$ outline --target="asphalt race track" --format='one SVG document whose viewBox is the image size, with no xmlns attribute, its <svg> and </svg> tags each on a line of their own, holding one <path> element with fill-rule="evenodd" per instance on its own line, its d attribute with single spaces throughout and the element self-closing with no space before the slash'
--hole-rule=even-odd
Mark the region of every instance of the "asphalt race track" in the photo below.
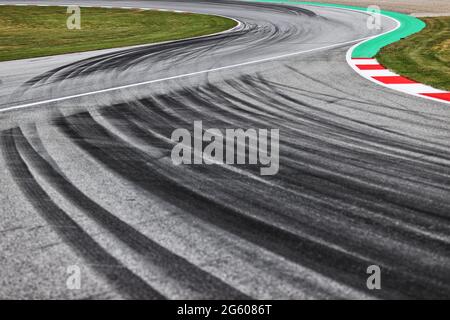
<svg viewBox="0 0 450 320">
<path fill-rule="evenodd" d="M 161 8 L 222 15 L 237 19 L 242 24 L 231 32 L 197 39 L 161 44 L 0 63 L 0 298 L 94 298 L 191 299 L 244 298 L 265 299 L 370 298 L 450 298 L 450 106 L 414 97 L 378 86 L 355 73 L 345 61 L 345 53 L 357 40 L 393 29 L 394 22 L 384 18 L 381 31 L 367 30 L 365 13 L 322 7 L 215 1 L 76 1 L 81 4 Z M 276 176 L 261 176 L 256 165 L 209 165 L 173 166 L 171 134 L 175 128 L 192 129 L 195 120 L 203 120 L 203 128 L 278 128 L 280 132 L 280 170 Z M 375 264 L 382 268 L 382 290 L 367 290 L 367 266 Z M 66 287 L 67 267 L 75 265 L 82 269 L 81 290 L 71 290 Z M 63 1 L 42 1 L 38 3 L 68 3 Z"/>
</svg>

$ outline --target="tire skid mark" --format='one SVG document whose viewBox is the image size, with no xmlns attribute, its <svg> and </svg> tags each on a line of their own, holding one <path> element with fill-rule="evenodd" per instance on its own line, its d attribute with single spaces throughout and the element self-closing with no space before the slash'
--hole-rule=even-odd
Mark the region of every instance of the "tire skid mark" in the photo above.
<svg viewBox="0 0 450 320">
<path fill-rule="evenodd" d="M 369 261 L 338 251 L 336 249 L 292 233 L 257 219 L 238 212 L 229 205 L 225 206 L 170 179 L 151 166 L 145 155 L 125 145 L 114 137 L 92 119 L 88 113 L 60 119 L 54 122 L 61 131 L 92 156 L 115 172 L 139 186 L 164 199 L 170 197 L 168 201 L 194 216 L 206 222 L 220 227 L 246 240 L 263 247 L 292 261 L 309 267 L 323 274 L 331 275 L 346 284 L 358 288 L 365 284 L 365 280 L 358 279 L 358 274 L 363 275 Z M 439 297 L 447 296 L 450 289 L 444 282 L 433 282 L 433 287 L 429 288 L 429 282 L 433 279 L 423 278 L 418 274 L 410 274 L 410 270 L 403 270 L 388 266 L 383 266 L 385 270 L 385 283 L 389 283 L 390 288 L 389 293 L 381 293 L 401 298 L 405 294 L 414 297 L 425 289 L 430 296 Z M 109 141 L 105 146 L 100 141 Z M 144 171 L 150 179 L 143 176 Z M 399 287 L 403 293 L 398 293 Z"/>
<path fill-rule="evenodd" d="M 46 192 L 41 188 L 34 178 L 27 165 L 17 149 L 18 140 L 24 139 L 19 127 L 0 132 L 0 142 L 7 165 L 19 187 L 32 204 L 45 220 L 49 223 L 62 239 L 85 259 L 86 259 L 90 266 L 101 275 L 122 294 L 132 299 L 165 299 L 162 295 L 156 291 L 135 274 L 122 265 L 119 261 L 107 252 L 92 238 L 71 218 L 53 202 Z"/>
<path fill-rule="evenodd" d="M 217 45 L 217 41 L 232 41 L 241 37 L 251 31 L 248 30 L 241 30 L 228 33 L 195 39 L 181 40 L 166 43 L 127 49 L 115 52 L 100 55 L 82 60 L 56 68 L 29 80 L 22 85 L 21 90 L 30 90 L 46 84 L 53 83 L 79 77 L 90 75 L 98 71 L 124 71 L 133 66 L 146 60 L 162 56 L 166 59 L 172 59 L 170 64 L 174 64 L 173 59 L 183 62 L 190 56 L 194 59 L 203 50 L 208 50 L 213 46 Z M 186 45 L 190 49 L 186 51 Z M 26 91 L 21 91 L 22 94 Z"/>
<path fill-rule="evenodd" d="M 375 196 L 366 191 L 362 191 L 358 188 L 353 191 L 353 196 L 350 196 L 349 190 L 343 190 L 344 186 L 340 182 L 329 178 L 330 174 L 314 174 L 295 162 L 286 160 L 282 161 L 293 171 L 298 172 L 295 177 L 283 173 L 273 178 L 278 182 L 279 186 L 285 186 L 291 188 L 284 188 L 283 192 L 293 192 L 292 188 L 302 187 L 303 181 L 308 181 L 308 188 L 316 191 L 320 196 L 316 196 L 314 200 L 330 210 L 326 213 L 332 215 L 340 205 L 341 208 L 340 213 L 350 218 L 354 219 L 358 216 L 361 221 L 373 228 L 377 225 L 379 232 L 392 236 L 397 234 L 399 240 L 403 238 L 409 233 L 405 231 L 405 223 L 412 223 L 415 221 L 408 221 L 408 217 L 403 214 L 396 214 L 392 203 L 386 208 L 381 205 L 377 205 Z M 126 131 L 126 135 L 130 137 L 135 141 L 139 141 L 139 145 L 147 144 L 152 146 L 156 146 L 163 151 L 169 152 L 173 145 L 155 135 L 152 135 L 148 129 L 146 131 L 142 126 L 145 124 L 139 125 L 134 121 L 146 121 L 144 113 L 135 114 L 138 110 L 134 110 L 133 106 L 129 106 L 126 111 L 122 111 L 120 107 L 116 108 L 106 108 L 100 111 L 101 116 L 108 121 L 118 130 Z M 411 232 L 407 240 L 413 242 L 418 246 L 427 244 L 436 246 L 436 249 L 441 247 L 443 253 L 447 253 L 448 242 L 436 241 L 424 236 Z M 446 219 L 428 219 L 430 214 L 426 214 L 417 217 L 415 222 L 420 225 L 424 224 L 428 226 L 432 226 L 437 224 L 445 226 Z M 393 224 L 386 226 L 386 220 L 391 218 L 402 221 L 402 225 Z M 347 202 L 358 203 L 358 211 L 354 207 L 341 204 Z M 361 209 L 367 210 L 371 216 L 370 218 L 359 213 Z M 373 215 L 375 214 L 381 214 L 385 217 L 381 219 L 378 223 Z M 296 196 L 306 198 L 303 194 L 295 193 Z M 324 181 L 328 181 L 328 188 L 324 188 Z M 402 209 L 404 214 L 404 208 L 398 206 L 397 211 Z M 152 122 L 159 123 L 153 116 Z M 313 151 L 306 149 L 303 151 L 313 153 Z M 328 199 L 319 199 L 325 195 Z M 145 122 L 150 127 L 152 123 Z M 354 197 L 355 193 L 358 197 Z M 369 202 L 366 200 L 373 200 Z"/>
<path fill-rule="evenodd" d="M 196 229 L 206 233 L 206 238 L 196 236 L 190 232 L 177 227 L 173 230 L 164 228 L 165 223 L 150 221 L 141 223 L 140 227 L 145 230 L 149 228 L 156 228 L 158 235 L 162 235 L 164 239 L 175 237 L 175 242 L 184 242 L 183 238 L 188 238 L 189 246 L 195 252 L 186 252 L 190 256 L 208 252 L 207 261 L 197 262 L 198 266 L 208 266 L 208 270 L 213 265 L 212 274 L 226 274 L 228 278 L 233 279 L 233 286 L 237 288 L 245 287 L 242 291 L 258 299 L 266 299 L 270 298 L 279 299 L 291 298 L 295 299 L 316 298 L 366 298 L 371 296 L 342 285 L 313 271 L 294 264 L 290 262 L 285 263 L 284 259 L 239 239 L 222 230 L 208 224 L 200 223 L 188 216 L 180 214 L 179 210 L 169 204 L 165 210 L 171 212 L 176 220 L 180 220 Z M 95 119 L 115 133 L 117 132 L 108 122 L 95 115 Z M 142 197 L 149 197 L 154 201 L 159 202 L 145 190 Z M 86 160 L 95 161 L 95 167 L 103 165 L 92 158 L 84 157 Z M 204 242 L 212 236 L 214 247 L 210 247 L 211 241 Z M 86 156 L 83 150 L 77 148 L 77 153 L 81 152 Z M 299 270 L 299 274 L 292 272 L 294 268 Z M 210 260 L 209 256 L 215 256 L 214 260 Z M 275 280 L 272 286 L 267 284 Z M 223 255 L 217 254 L 218 249 Z M 248 274 L 248 268 L 253 271 Z M 237 270 L 233 267 L 237 263 Z M 180 253 L 184 255 L 182 248 Z M 224 260 L 220 264 L 216 262 Z M 303 292 L 309 292 L 306 296 Z M 108 169 L 103 167 L 102 171 Z M 178 244 L 175 244 L 179 251 Z M 124 137 L 128 143 L 128 138 Z"/>
<path fill-rule="evenodd" d="M 217 92 L 215 87 L 210 86 L 208 90 L 196 90 L 196 94 L 192 91 L 185 90 L 175 93 L 169 97 L 159 97 L 155 99 L 145 99 L 134 102 L 127 106 L 113 106 L 100 111 L 107 118 L 113 118 L 115 125 L 120 122 L 118 129 L 125 130 L 142 142 L 146 140 L 149 145 L 157 146 L 167 151 L 172 147 L 157 137 L 153 137 L 140 126 L 136 126 L 135 122 L 143 123 L 141 126 L 151 126 L 163 131 L 161 135 L 170 136 L 171 128 L 180 127 L 184 124 L 179 122 L 184 119 L 189 126 L 188 116 L 195 119 L 196 115 L 192 115 L 193 110 L 178 101 L 190 100 L 198 106 L 206 107 L 210 113 L 220 109 L 220 105 L 230 105 L 230 101 L 223 100 L 223 96 L 227 96 L 225 92 L 219 92 L 218 97 L 222 97 L 222 101 L 216 103 L 214 109 L 211 104 L 218 100 L 211 95 L 203 96 L 207 92 Z M 378 195 L 373 193 L 373 184 L 360 183 L 356 188 L 353 179 L 347 179 L 346 187 L 342 183 L 342 175 L 332 179 L 335 174 L 329 171 L 325 172 L 321 168 L 317 168 L 318 172 L 314 174 L 305 170 L 304 166 L 298 164 L 298 162 L 291 161 L 287 154 L 286 159 L 282 159 L 286 166 L 305 177 L 301 179 L 295 178 L 280 171 L 279 183 L 288 186 L 300 187 L 303 181 L 317 180 L 317 183 L 311 183 L 308 187 L 316 190 L 321 196 L 325 192 L 328 197 L 336 198 L 340 201 L 345 200 L 352 202 L 358 202 L 361 208 L 370 208 L 379 212 L 380 208 L 386 217 L 392 216 L 393 207 L 397 206 L 399 211 L 403 204 L 396 204 L 385 199 L 390 206 L 385 208 L 376 204 L 377 198 L 385 193 L 381 188 Z M 434 225 L 445 226 L 445 221 L 449 218 L 446 214 L 439 216 L 431 211 L 423 211 L 421 215 L 404 215 L 404 209 L 394 216 L 407 224 L 410 217 L 415 219 L 420 225 L 429 220 L 426 225 L 430 227 Z M 332 144 L 324 144 L 337 150 L 332 153 L 342 159 L 340 163 L 347 163 L 353 159 L 374 158 L 384 162 L 387 156 L 379 157 L 377 153 L 373 154 L 366 151 L 358 152 L 348 147 L 338 146 L 339 150 Z M 330 149 L 323 150 L 302 146 L 303 152 L 317 156 L 329 157 Z M 434 241 L 422 236 L 416 236 L 413 232 L 408 240 L 429 242 L 445 249 L 447 244 L 440 241 Z M 379 231 L 385 233 L 396 229 L 405 236 L 405 226 L 393 224 L 387 229 L 381 225 Z M 345 136 L 358 137 L 358 131 L 348 126 L 339 125 L 338 128 L 345 129 Z M 300 157 L 302 163 L 318 164 L 317 159 L 311 161 L 300 154 L 295 154 L 296 158 Z M 312 136 L 305 136 L 313 141 L 316 146 L 325 143 L 321 140 L 316 139 Z M 292 153 L 299 148 L 298 144 L 286 143 Z M 177 110 L 178 119 L 170 113 L 164 113 L 163 110 L 173 110 Z M 359 161 L 353 164 L 352 171 L 355 168 L 368 169 L 360 165 Z M 328 123 L 324 120 L 328 127 L 327 130 L 333 130 L 334 122 Z M 376 171 L 377 166 L 373 167 L 374 172 L 383 176 L 384 172 Z M 330 184 L 330 188 L 323 188 L 324 180 Z M 190 109 L 191 115 L 178 114 Z M 364 218 L 365 223 L 374 224 L 369 218 Z M 435 180 L 441 174 L 425 178 Z M 358 144 L 365 144 L 364 139 L 357 139 Z M 349 194 L 357 194 L 358 197 L 350 199 Z M 359 215 L 353 208 L 347 208 L 354 214 Z M 226 119 L 230 120 L 234 118 L 239 119 L 228 114 Z M 158 100 L 164 103 L 164 107 L 156 102 Z M 396 162 L 387 162 L 392 167 Z M 430 220 L 429 217 L 434 215 L 436 219 Z M 410 209 L 417 212 L 417 206 Z M 392 169 L 391 176 L 393 176 L 396 171 Z M 365 139 L 365 133 L 360 131 L 359 135 L 363 134 Z M 331 164 L 326 164 L 323 168 L 327 168 Z M 355 174 L 348 173 L 349 178 Z M 347 151 L 343 154 L 336 151 Z M 366 201 L 358 201 L 361 197 Z M 348 190 L 341 190 L 343 186 Z M 219 115 L 212 118 L 220 118 Z M 381 178 L 374 176 L 377 180 Z M 442 186 L 446 185 L 444 180 Z M 126 119 L 133 119 L 132 122 Z M 411 168 L 416 164 L 412 163 Z M 251 83 L 256 87 L 256 83 Z M 376 185 L 381 185 L 378 181 Z M 260 94 L 264 97 L 262 91 Z"/>
<path fill-rule="evenodd" d="M 104 54 L 82 60 L 56 68 L 38 76 L 34 77 L 26 82 L 13 93 L 11 97 L 19 97 L 35 90 L 45 89 L 45 85 L 49 85 L 77 78 L 88 77 L 97 72 L 124 72 L 137 65 L 147 64 L 148 72 L 154 72 L 154 66 L 161 62 L 169 61 L 172 68 L 195 60 L 219 47 L 227 45 L 234 48 L 234 55 L 242 51 L 247 51 L 249 45 L 255 49 L 270 44 L 282 43 L 290 40 L 294 41 L 300 36 L 304 38 L 308 35 L 307 30 L 301 30 L 294 24 L 290 24 L 288 30 L 281 30 L 273 21 L 267 20 L 263 28 L 251 22 L 243 22 L 239 30 L 235 31 L 192 39 L 178 40 L 166 43 L 145 45 Z M 292 6 L 261 6 L 255 3 L 245 4 L 232 1 L 228 5 L 248 7 L 257 7 L 282 14 L 292 15 L 294 13 L 308 18 L 317 16 L 312 11 Z M 161 67 L 166 69 L 166 65 Z"/>
<path fill-rule="evenodd" d="M 405 208 L 394 203 L 380 204 L 376 194 L 373 194 L 373 185 L 362 185 L 356 188 L 353 182 L 344 177 L 349 183 L 343 184 L 341 175 L 333 179 L 329 177 L 335 175 L 331 172 L 320 172 L 320 168 L 311 172 L 311 167 L 307 170 L 296 162 L 289 160 L 303 155 L 296 154 L 294 158 L 288 154 L 283 162 L 290 170 L 298 173 L 295 177 L 282 172 L 273 178 L 280 184 L 291 187 L 283 191 L 289 192 L 300 187 L 307 181 L 306 188 L 316 191 L 314 202 L 320 203 L 323 212 L 327 208 L 326 213 L 338 222 L 345 225 L 353 225 L 356 218 L 366 230 L 371 230 L 397 241 L 425 250 L 429 247 L 433 247 L 435 252 L 448 259 L 448 229 L 445 222 L 448 217 L 433 216 L 433 211 L 425 211 L 418 215 L 418 207 L 412 207 L 409 215 L 405 215 Z M 158 109 L 157 105 L 152 104 L 151 107 L 133 102 L 128 108 L 116 107 L 101 109 L 100 114 L 107 119 L 113 119 L 112 123 L 119 130 L 124 130 L 135 140 L 143 141 L 149 138 L 149 132 L 136 125 L 134 121 L 139 121 L 143 125 L 159 127 L 160 121 L 156 119 L 154 113 L 146 115 L 146 111 L 154 111 Z M 147 144 L 156 145 L 164 150 L 170 150 L 170 145 L 154 136 L 147 140 Z M 402 264 L 392 257 L 387 256 L 382 259 L 390 265 Z M 335 240 L 341 243 L 352 243 L 352 240 L 341 235 L 341 239 Z M 178 110 L 183 108 L 174 104 L 177 99 L 170 99 L 170 105 Z M 213 99 L 205 99 L 209 107 L 214 111 Z M 415 272 L 429 273 L 429 269 L 423 269 L 419 266 Z M 296 196 L 304 198 L 308 190 L 303 189 L 303 194 L 296 192 Z M 318 153 L 306 148 L 304 152 L 311 154 Z M 358 245 L 354 248 L 364 252 L 364 248 Z M 428 228 L 433 228 L 434 235 L 428 232 Z M 344 217 L 348 220 L 347 224 L 342 221 Z M 442 226 L 442 230 L 438 230 L 435 226 Z M 353 202 L 353 206 L 344 204 Z M 145 99 L 146 104 L 152 100 Z M 299 146 L 293 145 L 293 150 Z M 301 204 L 306 207 L 306 202 Z M 443 268 L 443 274 L 447 271 Z M 139 104 L 139 108 L 134 105 Z M 321 155 L 326 158 L 326 154 Z M 357 158 L 362 158 L 365 154 Z M 327 182 L 326 187 L 323 182 Z"/>
<path fill-rule="evenodd" d="M 400 196 L 404 198 L 408 197 L 412 208 L 421 208 L 424 213 L 436 216 L 447 221 L 450 217 L 448 213 L 450 206 L 445 204 L 445 194 L 439 199 L 443 205 L 438 211 L 432 212 L 427 208 L 428 202 L 420 193 L 410 191 L 412 196 L 405 192 L 400 193 L 397 189 L 399 181 L 399 170 L 403 170 L 405 174 L 417 169 L 417 159 L 421 162 L 422 168 L 425 164 L 430 168 L 427 175 L 426 167 L 417 174 L 423 176 L 423 180 L 419 181 L 410 180 L 410 182 L 419 182 L 423 187 L 429 180 L 439 184 L 429 186 L 437 191 L 448 192 L 450 180 L 450 173 L 447 166 L 421 161 L 421 156 L 414 159 L 403 157 L 401 166 L 397 166 L 398 160 L 389 158 L 386 154 L 368 144 L 367 141 L 375 143 L 379 146 L 397 148 L 408 146 L 404 141 L 368 133 L 365 127 L 358 128 L 354 123 L 342 124 L 351 119 L 341 119 L 344 121 L 331 121 L 322 114 L 317 115 L 317 109 L 293 98 L 275 92 L 271 97 L 278 96 L 284 97 L 297 105 L 301 105 L 311 111 L 295 115 L 294 119 L 308 120 L 309 131 L 295 129 L 297 139 L 301 137 L 313 142 L 314 149 L 306 144 L 300 145 L 287 141 L 283 144 L 287 147 L 291 147 L 292 151 L 300 149 L 319 156 L 329 157 L 331 151 L 339 164 L 352 162 L 352 167 L 346 170 L 347 177 L 359 178 L 356 169 L 365 169 L 363 179 L 367 181 L 367 174 L 371 174 L 372 178 L 377 185 L 385 185 L 385 188 L 378 188 L 378 192 L 373 195 L 395 204 L 405 206 L 404 202 L 399 204 L 396 199 Z M 419 155 L 428 154 L 440 157 L 444 160 L 449 160 L 447 155 L 444 151 L 437 150 L 433 147 L 421 148 L 409 142 L 412 147 L 409 151 L 414 152 Z M 217 88 L 209 88 L 211 94 L 196 102 L 205 105 L 211 104 L 214 99 L 213 94 L 219 97 L 233 99 L 229 94 Z M 348 186 L 352 192 L 373 193 L 373 182 L 370 186 L 364 182 L 355 185 L 355 179 L 349 179 Z M 275 125 L 285 133 L 293 130 L 280 122 Z M 360 159 L 369 159 L 369 157 L 378 161 L 371 169 L 370 162 L 364 162 L 363 166 Z M 268 102 L 270 91 L 257 93 L 263 100 Z M 341 118 L 336 113 L 320 111 L 326 115 L 332 114 L 334 118 Z M 337 139 L 333 135 L 339 134 L 341 140 L 338 145 L 332 141 Z M 381 163 L 385 164 L 384 169 L 391 172 L 384 172 L 378 169 Z M 395 184 L 386 185 L 391 178 L 395 176 Z M 330 143 L 326 141 L 321 137 L 324 133 L 328 135 Z M 348 145 L 342 144 L 342 138 L 350 139 Z M 254 88 L 258 85 L 253 82 L 245 89 Z M 230 100 L 224 100 L 221 105 L 230 105 Z M 333 177 L 333 173 L 329 170 L 326 176 Z M 192 93 L 182 98 L 192 99 Z M 176 99 L 171 99 L 171 104 L 176 105 Z M 283 162 L 292 162 L 288 156 Z M 233 115 L 228 114 L 226 119 L 232 119 Z M 279 106 L 284 105 L 284 101 L 278 101 Z M 358 126 L 367 126 L 364 122 Z M 303 163 L 307 163 L 309 159 L 304 159 Z M 328 162 L 324 168 L 330 168 Z M 439 193 L 432 193 L 436 198 Z M 342 177 L 340 175 L 337 180 L 341 181 Z M 316 159 L 309 165 L 314 165 Z M 360 148 L 355 149 L 356 143 Z M 176 107 L 181 110 L 181 105 Z M 243 99 L 240 103 L 246 103 Z M 248 111 L 249 118 L 252 115 Z M 266 124 L 258 124 L 262 127 Z M 366 146 L 367 150 L 361 148 Z M 324 128 L 329 133 L 324 132 Z M 358 159 L 357 163 L 353 159 Z"/>
<path fill-rule="evenodd" d="M 187 261 L 183 258 L 172 253 L 168 250 L 150 239 L 129 225 L 118 218 L 89 198 L 68 181 L 37 153 L 22 134 L 17 142 L 20 152 L 26 154 L 40 175 L 44 176 L 54 188 L 70 202 L 124 243 L 131 249 L 139 254 L 151 265 L 155 265 L 164 272 L 167 277 L 181 284 L 192 292 L 196 292 L 197 298 L 208 299 L 216 299 L 225 297 L 229 298 L 244 299 L 250 298 L 218 279 Z"/>
<path fill-rule="evenodd" d="M 368 150 L 359 151 L 340 144 L 328 143 L 322 139 L 318 139 L 310 132 L 296 132 L 297 136 L 312 142 L 311 146 L 304 144 L 292 143 L 288 141 L 283 142 L 283 149 L 286 153 L 282 163 L 305 178 L 294 177 L 283 174 L 283 170 L 273 179 L 278 179 L 281 185 L 298 187 L 305 181 L 320 179 L 317 184 L 311 184 L 310 188 L 316 188 L 322 195 L 324 191 L 329 197 L 337 193 L 337 200 L 342 200 L 342 195 L 349 199 L 349 194 L 359 195 L 352 202 L 356 201 L 361 198 L 376 203 L 379 197 L 384 197 L 385 202 L 391 205 L 385 212 L 387 216 L 392 210 L 392 206 L 404 207 L 404 197 L 410 197 L 405 193 L 393 197 L 390 193 L 395 192 L 396 184 L 392 185 L 391 190 L 377 187 L 381 185 L 380 180 L 386 185 L 388 177 L 395 177 L 402 170 L 406 173 L 411 170 L 416 169 L 418 164 L 414 159 L 403 157 L 402 166 L 398 167 L 396 159 L 391 160 L 379 150 L 378 146 L 384 146 L 389 144 L 389 140 L 380 137 L 376 139 L 360 130 L 350 127 L 320 119 L 316 116 L 315 121 L 323 122 L 328 131 L 334 130 L 347 137 L 352 138 L 351 143 L 364 146 L 370 136 L 377 145 L 376 149 L 367 144 Z M 154 136 L 127 119 L 142 123 L 142 126 L 155 127 L 164 136 L 169 136 L 173 128 L 191 125 L 186 115 L 178 113 L 179 119 L 175 118 L 171 113 L 159 114 L 159 110 L 169 110 L 169 106 L 178 111 L 188 110 L 188 106 L 179 102 L 190 100 L 198 106 L 206 107 L 210 113 L 220 109 L 220 105 L 234 107 L 231 102 L 222 98 L 227 96 L 225 92 L 219 92 L 218 96 L 224 101 L 216 101 L 212 95 L 204 96 L 207 90 L 197 90 L 196 94 L 186 90 L 172 94 L 172 97 L 161 97 L 154 100 L 146 99 L 130 104 L 125 111 L 125 106 L 113 106 L 100 112 L 108 118 L 114 118 L 114 123 L 121 121 L 120 129 L 129 131 L 135 138 L 144 139 L 151 145 L 156 145 L 164 150 L 169 150 L 172 146 Z M 416 181 L 423 185 L 428 181 L 437 181 L 442 180 L 439 185 L 429 185 L 443 192 L 448 192 L 449 177 L 443 175 L 442 170 L 447 168 L 441 165 L 431 166 L 427 163 L 430 167 L 429 174 L 423 176 L 423 181 Z M 349 163 L 353 165 L 347 170 L 348 178 L 344 178 L 326 169 L 330 167 L 330 163 L 323 163 L 320 158 L 329 158 L 331 152 L 339 163 Z M 418 221 L 432 217 L 436 217 L 429 223 L 441 225 L 450 218 L 444 206 L 440 215 L 426 207 L 420 214 L 412 216 Z M 363 177 L 365 182 L 354 180 L 360 176 L 355 169 L 371 170 L 374 181 L 370 184 L 366 182 L 367 176 Z M 368 161 L 362 165 L 360 160 L 355 162 L 354 159 L 367 159 L 370 157 L 380 163 L 384 163 L 386 172 L 379 170 L 379 165 L 373 165 Z M 234 121 L 233 126 L 242 119 L 227 113 L 226 119 Z M 423 205 L 412 197 L 411 204 L 418 203 L 410 208 L 416 211 Z M 322 184 L 325 180 L 330 184 L 330 188 L 324 189 Z M 409 218 L 403 214 L 395 216 L 405 221 Z M 191 112 L 189 118 L 201 118 L 201 113 L 197 116 Z M 208 92 L 217 92 L 216 88 L 211 87 Z M 291 154 L 295 154 L 296 161 L 291 161 Z M 164 108 L 155 101 L 159 100 L 164 104 Z M 309 164 L 309 171 L 304 168 L 305 164 Z M 311 172 L 312 165 L 315 169 L 316 173 Z M 297 152 L 300 146 L 303 153 Z M 215 101 L 217 108 L 211 106 Z M 213 116 L 214 120 L 222 116 Z M 420 160 L 422 167 L 426 163 Z M 348 180 L 348 183 L 343 183 L 343 179 Z M 373 186 L 379 189 L 376 193 Z M 312 121 L 313 117 L 306 115 Z M 181 123 L 182 119 L 187 123 Z M 303 115 L 299 118 L 304 119 Z"/>
</svg>

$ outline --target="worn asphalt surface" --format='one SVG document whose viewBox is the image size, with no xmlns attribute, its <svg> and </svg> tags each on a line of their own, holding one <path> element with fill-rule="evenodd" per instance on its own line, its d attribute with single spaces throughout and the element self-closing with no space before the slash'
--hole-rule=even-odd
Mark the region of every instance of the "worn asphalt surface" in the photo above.
<svg viewBox="0 0 450 320">
<path fill-rule="evenodd" d="M 162 8 L 223 15 L 240 20 L 241 26 L 230 32 L 205 38 L 162 44 L 0 63 L 0 298 L 245 299 L 303 299 L 450 298 L 450 108 L 444 104 L 414 97 L 378 86 L 357 75 L 345 62 L 345 52 L 359 39 L 390 30 L 396 25 L 390 20 L 383 20 L 383 31 L 367 30 L 365 13 L 328 8 L 288 6 L 227 1 L 76 1 L 80 4 Z M 280 170 L 276 176 L 261 176 L 257 165 L 207 165 L 173 166 L 170 156 L 173 144 L 170 140 L 173 129 L 185 128 L 191 131 L 195 120 L 203 120 L 203 128 L 271 128 L 280 129 Z M 381 268 L 382 290 L 367 290 L 367 266 L 376 264 Z M 68 266 L 81 268 L 81 290 L 70 290 L 66 285 Z M 132 86 L 118 90 L 109 89 L 126 85 Z M 60 0 L 39 3 L 67 3 Z"/>
</svg>

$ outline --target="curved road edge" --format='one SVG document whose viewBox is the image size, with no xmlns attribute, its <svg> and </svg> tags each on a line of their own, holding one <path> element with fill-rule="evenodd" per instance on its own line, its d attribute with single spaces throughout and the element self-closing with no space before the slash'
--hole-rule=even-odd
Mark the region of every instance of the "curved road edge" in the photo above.
<svg viewBox="0 0 450 320">
<path fill-rule="evenodd" d="M 378 62 L 374 57 L 382 48 L 421 31 L 426 27 L 425 22 L 413 16 L 391 11 L 381 10 L 380 14 L 395 21 L 398 26 L 394 29 L 386 32 L 382 34 L 371 37 L 356 44 L 349 49 L 346 55 L 346 61 L 353 70 L 361 76 L 374 83 L 396 91 L 422 98 L 448 104 L 450 104 L 450 92 L 437 89 L 401 76 L 394 73 L 382 66 Z M 332 7 L 346 10 L 364 12 L 369 12 L 366 8 L 355 6 L 336 4 L 309 2 L 297 2 L 278 0 L 250 0 L 256 2 L 269 2 L 308 5 L 322 7 Z"/>
<path fill-rule="evenodd" d="M 381 10 L 380 14 L 397 22 L 398 24 L 397 28 L 384 33 L 369 38 L 357 44 L 352 51 L 352 58 L 371 58 L 375 56 L 381 48 L 398 41 L 422 30 L 426 25 L 423 21 L 415 17 L 400 13 L 391 11 Z M 251 0 L 249 1 L 258 2 L 285 3 L 312 6 L 337 8 L 352 11 L 365 12 L 370 13 L 367 9 L 363 7 L 315 2 L 292 1 L 280 0 Z"/>
</svg>

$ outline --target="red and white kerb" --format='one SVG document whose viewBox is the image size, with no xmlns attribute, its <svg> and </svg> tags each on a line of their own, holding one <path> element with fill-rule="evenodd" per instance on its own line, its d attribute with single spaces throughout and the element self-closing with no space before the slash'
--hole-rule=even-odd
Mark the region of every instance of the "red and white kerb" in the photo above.
<svg viewBox="0 0 450 320">
<path fill-rule="evenodd" d="M 370 80 L 392 89 L 406 93 L 429 98 L 442 102 L 450 104 L 450 92 L 437 89 L 398 75 L 387 69 L 379 63 L 376 59 L 370 58 L 352 58 L 350 62 L 355 70 L 364 77 Z"/>
</svg>

